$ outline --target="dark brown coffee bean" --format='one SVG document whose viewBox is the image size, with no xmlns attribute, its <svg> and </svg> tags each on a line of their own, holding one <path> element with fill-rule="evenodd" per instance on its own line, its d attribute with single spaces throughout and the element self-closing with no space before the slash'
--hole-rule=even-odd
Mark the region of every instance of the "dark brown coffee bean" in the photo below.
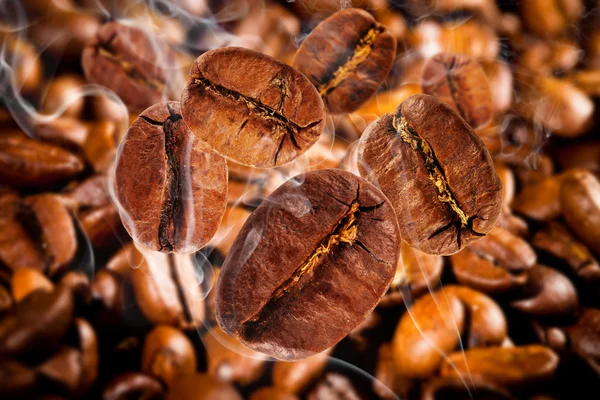
<svg viewBox="0 0 600 400">
<path fill-rule="evenodd" d="M 91 82 L 106 86 L 115 92 L 123 101 L 132 112 L 140 112 L 156 103 L 177 99 L 179 91 L 183 87 L 174 50 L 151 33 L 133 26 L 110 22 L 99 29 L 96 38 L 87 45 L 83 52 L 82 59 L 82 65 L 87 79 Z"/>
<path fill-rule="evenodd" d="M 152 250 L 164 252 L 191 253 L 205 245 L 216 232 L 225 210 L 227 198 L 227 168 L 225 160 L 208 149 L 204 143 L 195 138 L 182 119 L 177 102 L 156 104 L 146 110 L 130 127 L 120 147 L 119 156 L 116 162 L 115 194 L 121 206 L 120 213 L 126 228 L 135 241 Z"/>
<path fill-rule="evenodd" d="M 360 138 L 358 153 L 358 166 L 362 176 L 381 189 L 393 205 L 398 218 L 402 239 L 413 247 L 430 254 L 454 254 L 467 245 L 484 237 L 495 225 L 502 208 L 502 186 L 493 166 L 492 160 L 484 145 L 464 120 L 446 104 L 429 95 L 415 95 L 404 101 L 393 114 L 386 114 L 370 126 Z M 463 156 L 457 157 L 458 151 Z"/>
<path fill-rule="evenodd" d="M 260 378 L 267 366 L 266 359 L 267 357 L 244 346 L 236 339 L 226 334 L 217 326 L 207 331 L 201 338 L 206 349 L 208 369 L 206 373 L 222 382 L 231 383 L 237 383 L 241 385 L 246 386 L 255 382 Z"/>
<path fill-rule="evenodd" d="M 340 11 L 323 21 L 304 39 L 295 56 L 293 65 L 313 83 L 322 97 L 328 111 L 335 114 L 355 111 L 370 97 L 377 91 L 391 70 L 396 51 L 396 42 L 393 36 L 366 11 L 354 7 Z"/>
<path fill-rule="evenodd" d="M 107 248 L 119 242 L 118 238 L 127 236 L 118 212 L 112 202 L 103 206 L 97 208 L 93 208 L 79 213 L 78 216 L 81 226 L 95 249 L 102 249 Z"/>
<path fill-rule="evenodd" d="M 600 182 L 592 173 L 584 170 L 578 170 L 565 177 L 560 188 L 560 205 L 562 210 L 562 214 L 567 224 L 576 235 L 595 252 L 600 253 L 600 229 L 598 229 L 600 222 L 600 204 L 598 200 L 600 197 Z"/>
<path fill-rule="evenodd" d="M 502 387 L 521 387 L 549 380 L 553 375 L 558 365 L 559 358 L 553 351 L 546 347 L 537 345 L 507 348 L 503 347 L 483 348 L 478 348 L 452 354 L 443 362 L 441 369 L 441 377 L 460 377 L 468 380 L 470 376 L 484 379 Z"/>
<path fill-rule="evenodd" d="M 455 349 L 460 339 L 460 334 L 463 330 L 465 322 L 465 308 L 461 301 L 454 295 L 447 295 L 441 290 L 418 298 L 400 320 L 395 332 L 393 342 L 394 362 L 396 366 L 396 372 L 401 376 L 413 378 L 425 378 L 431 376 L 438 368 L 447 353 Z"/>
<path fill-rule="evenodd" d="M 161 379 L 167 386 L 179 375 L 194 373 L 197 365 L 195 351 L 191 342 L 181 331 L 169 326 L 157 326 L 146 336 L 143 347 L 141 365 L 142 371 Z"/>
<path fill-rule="evenodd" d="M 396 400 L 397 398 L 396 394 L 404 394 L 409 385 L 407 378 L 400 376 L 396 373 L 396 368 L 394 362 L 394 356 L 391 343 L 384 343 L 379 346 L 376 367 L 374 375 L 375 379 L 373 383 L 373 390 L 382 400 Z"/>
<path fill-rule="evenodd" d="M 273 387 L 265 387 L 253 392 L 248 400 L 300 400 L 295 395 L 277 388 Z"/>
<path fill-rule="evenodd" d="M 81 353 L 81 365 L 82 369 L 77 390 L 78 394 L 86 393 L 94 383 L 98 375 L 99 361 L 98 339 L 93 327 L 91 326 L 89 322 L 81 318 L 75 318 L 74 323 L 76 334 L 75 342 L 74 344 Z"/>
<path fill-rule="evenodd" d="M 506 211 L 503 211 L 498 219 L 497 226 L 509 232 L 514 235 L 524 238 L 529 237 L 529 228 L 527 222 L 523 219 L 517 216 Z"/>
<path fill-rule="evenodd" d="M 361 396 L 350 380 L 346 377 L 337 373 L 327 373 L 320 383 L 307 395 L 307 400 L 360 400 L 364 398 Z"/>
<path fill-rule="evenodd" d="M 329 350 L 304 359 L 293 362 L 285 362 L 279 361 L 274 364 L 272 374 L 272 382 L 273 386 L 289 393 L 300 394 L 323 372 L 329 359 L 330 350 Z"/>
<path fill-rule="evenodd" d="M 421 84 L 423 93 L 434 96 L 448 104 L 461 115 L 473 129 L 481 128 L 491 121 L 493 111 L 492 106 L 492 94 L 484 72 L 476 60 L 460 55 L 444 53 L 431 58 L 424 67 Z"/>
<path fill-rule="evenodd" d="M 74 307 L 72 293 L 68 289 L 59 287 L 51 292 L 41 291 L 36 291 L 18 304 L 0 319 L 0 356 L 9 357 L 44 353 L 56 346 L 58 341 L 63 337 L 72 320 Z"/>
<path fill-rule="evenodd" d="M 596 371 L 600 371 L 600 310 L 591 308 L 588 308 L 583 310 L 578 320 L 574 325 L 570 326 L 565 329 L 568 336 L 571 349 L 590 364 Z"/>
<path fill-rule="evenodd" d="M 39 375 L 71 393 L 75 392 L 79 384 L 81 378 L 82 372 L 81 353 L 72 347 L 62 346 L 55 354 L 41 364 L 37 366 L 36 370 Z"/>
<path fill-rule="evenodd" d="M 144 374 L 135 372 L 128 372 L 118 376 L 108 383 L 104 388 L 102 395 L 102 400 L 128 400 L 132 399 L 157 400 L 164 398 L 164 392 L 161 383 L 156 379 Z"/>
<path fill-rule="evenodd" d="M 230 47 L 206 52 L 196 60 L 190 71 L 190 81 L 181 98 L 182 114 L 186 123 L 195 134 L 215 151 L 237 163 L 258 167 L 274 167 L 289 163 L 301 155 L 317 141 L 325 125 L 324 106 L 316 90 L 304 76 L 292 68 L 266 55 L 242 48 Z"/>
<path fill-rule="evenodd" d="M 478 254 L 483 255 L 490 260 L 499 260 L 501 264 L 511 272 L 518 272 L 530 269 L 537 262 L 537 257 L 534 251 L 526 241 L 499 227 L 494 227 L 485 238 L 471 245 L 468 249 Z"/>
<path fill-rule="evenodd" d="M 25 188 L 32 187 L 37 188 L 47 186 L 73 178 L 84 170 L 84 165 L 81 159 L 75 155 L 61 148 L 34 140 L 21 133 L 3 133 L 0 137 L 0 177 L 3 183 Z"/>
<path fill-rule="evenodd" d="M 468 377 L 468 384 L 465 384 L 465 380 L 460 378 L 436 377 L 423 384 L 420 400 L 465 400 L 473 397 L 484 400 L 513 400 L 515 399 L 505 388 L 480 378 Z"/>
<path fill-rule="evenodd" d="M 9 291 L 4 286 L 0 284 L 0 316 L 1 316 L 13 306 L 13 300 Z"/>
<path fill-rule="evenodd" d="M 321 352 L 335 344 L 366 318 L 386 291 L 394 275 L 400 248 L 399 236 L 393 210 L 384 195 L 374 186 L 350 173 L 339 170 L 320 170 L 297 176 L 285 183 L 264 201 L 245 223 L 221 269 L 217 289 L 217 320 L 225 332 L 233 335 L 249 347 L 280 359 L 300 359 Z M 330 323 L 321 324 L 324 317 Z"/>
<path fill-rule="evenodd" d="M 557 149 L 554 158 L 561 168 L 566 169 L 586 169 L 595 173 L 600 173 L 600 141 L 596 140 L 586 140 L 586 141 L 574 143 L 570 143 Z"/>
<path fill-rule="evenodd" d="M 34 369 L 18 362 L 7 359 L 3 359 L 0 363 L 0 395 L 5 396 L 10 399 L 15 398 L 25 398 L 31 394 L 37 381 L 37 375 Z"/>
<path fill-rule="evenodd" d="M 183 375 L 174 380 L 168 391 L 166 398 L 168 400 L 220 400 L 224 399 L 233 400 L 242 400 L 242 398 L 236 390 L 228 384 L 220 382 L 204 374 L 197 373 L 189 375 Z"/>
</svg>

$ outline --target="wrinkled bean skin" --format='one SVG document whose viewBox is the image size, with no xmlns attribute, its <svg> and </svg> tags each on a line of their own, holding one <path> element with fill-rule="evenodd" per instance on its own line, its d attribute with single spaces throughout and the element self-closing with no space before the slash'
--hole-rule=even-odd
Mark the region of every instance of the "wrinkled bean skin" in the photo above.
<svg viewBox="0 0 600 400">
<path fill-rule="evenodd" d="M 141 114 L 130 127 L 121 145 L 116 165 L 115 194 L 119 202 L 121 216 L 127 230 L 136 241 L 149 249 L 162 252 L 191 253 L 202 247 L 210 240 L 217 230 L 225 210 L 227 199 L 227 167 L 224 159 L 207 148 L 205 144 L 196 138 L 182 120 L 178 102 L 156 104 Z"/>
<path fill-rule="evenodd" d="M 393 114 L 387 114 L 369 126 L 360 139 L 358 151 L 358 165 L 361 176 L 380 188 L 394 206 L 399 223 L 402 239 L 413 247 L 430 254 L 449 255 L 482 238 L 493 228 L 500 214 L 502 206 L 502 187 L 489 154 L 480 140 L 462 118 L 446 104 L 429 95 L 415 95 L 404 101 Z M 457 153 L 463 154 L 459 159 Z"/>
<path fill-rule="evenodd" d="M 245 223 L 221 269 L 217 286 L 217 321 L 224 331 L 237 337 L 241 342 L 254 349 L 280 359 L 290 360 L 304 358 L 323 351 L 339 341 L 366 317 L 385 293 L 394 275 L 400 250 L 399 236 L 392 208 L 381 192 L 369 183 L 346 171 L 326 169 L 296 176 L 280 187 L 261 204 Z M 326 328 L 321 322 L 325 315 L 329 322 Z M 352 285 L 354 289 L 351 293 L 343 288 Z"/>
<path fill-rule="evenodd" d="M 329 112 L 335 114 L 346 113 L 355 111 L 376 92 L 381 85 L 391 69 L 396 51 L 396 41 L 383 25 L 379 24 L 369 13 L 363 10 L 353 8 L 340 11 L 323 21 L 304 39 L 295 56 L 293 66 L 310 79 L 319 92 Z"/>
<path fill-rule="evenodd" d="M 264 54 L 241 48 L 229 47 L 206 52 L 195 61 L 190 71 L 190 80 L 181 97 L 181 106 L 183 118 L 193 133 L 218 153 L 239 164 L 266 168 L 279 166 L 289 163 L 301 155 L 317 141 L 325 125 L 324 106 L 316 90 L 304 76 L 292 68 Z M 247 71 L 242 75 L 239 71 Z"/>
</svg>

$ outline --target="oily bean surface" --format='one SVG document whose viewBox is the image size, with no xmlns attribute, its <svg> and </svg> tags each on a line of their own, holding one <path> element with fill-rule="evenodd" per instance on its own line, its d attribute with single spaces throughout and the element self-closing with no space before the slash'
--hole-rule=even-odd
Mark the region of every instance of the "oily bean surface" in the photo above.
<svg viewBox="0 0 600 400">
<path fill-rule="evenodd" d="M 200 56 L 191 67 L 189 84 L 182 93 L 181 102 L 182 113 L 186 123 L 196 135 L 218 153 L 239 164 L 265 168 L 279 166 L 293 161 L 316 143 L 325 125 L 324 106 L 316 90 L 304 76 L 289 66 L 261 53 L 239 47 L 228 47 L 207 52 Z"/>
<path fill-rule="evenodd" d="M 148 32 L 139 28 L 114 22 L 110 22 L 99 29 L 95 38 L 85 48 L 82 55 L 82 66 L 88 81 L 108 87 L 115 92 L 132 112 L 139 112 L 156 103 L 176 99 L 182 86 L 181 77 L 177 83 L 179 75 L 175 52 L 165 43 Z"/>
<path fill-rule="evenodd" d="M 340 340 L 366 318 L 386 291 L 394 275 L 401 246 L 393 209 L 383 194 L 374 186 L 350 173 L 339 170 L 321 170 L 297 176 L 284 184 L 265 200 L 247 220 L 221 269 L 217 287 L 217 320 L 224 331 L 235 336 L 247 346 L 280 359 L 300 359 L 325 350 Z"/>
<path fill-rule="evenodd" d="M 384 26 L 378 23 L 368 12 L 358 9 L 347 9 L 338 12 L 322 22 L 307 36 L 300 46 L 292 65 L 305 75 L 315 85 L 329 112 L 336 114 L 355 111 L 369 98 L 374 94 L 384 81 L 392 67 L 396 51 L 396 41 Z"/>
<path fill-rule="evenodd" d="M 116 162 L 115 193 L 121 207 L 120 212 L 126 229 L 137 242 L 152 250 L 165 252 L 192 253 L 208 242 L 217 230 L 225 210 L 227 198 L 227 167 L 224 159 L 210 150 L 188 130 L 181 116 L 178 103 L 170 102 L 154 105 L 141 114 L 130 127 L 121 145 L 119 156 Z"/>
<path fill-rule="evenodd" d="M 358 165 L 361 176 L 380 188 L 394 206 L 399 223 L 402 239 L 413 247 L 430 254 L 449 255 L 482 238 L 493 228 L 500 214 L 502 206 L 502 187 L 489 154 L 483 144 L 464 120 L 446 104 L 429 95 L 415 95 L 404 101 L 393 114 L 387 114 L 369 126 L 360 139 L 358 151 Z"/>
</svg>

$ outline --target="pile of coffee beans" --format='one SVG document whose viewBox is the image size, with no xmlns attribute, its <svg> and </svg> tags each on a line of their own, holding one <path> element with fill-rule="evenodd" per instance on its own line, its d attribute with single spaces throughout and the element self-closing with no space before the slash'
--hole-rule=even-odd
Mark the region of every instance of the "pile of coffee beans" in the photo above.
<svg viewBox="0 0 600 400">
<path fill-rule="evenodd" d="M 540 400 L 593 398 L 600 373 L 600 145 L 595 107 L 600 93 L 600 5 L 592 0 L 537 1 L 395 0 L 198 1 L 190 0 L 7 0 L 0 8 L 0 399 L 205 400 L 517 399 Z"/>
</svg>

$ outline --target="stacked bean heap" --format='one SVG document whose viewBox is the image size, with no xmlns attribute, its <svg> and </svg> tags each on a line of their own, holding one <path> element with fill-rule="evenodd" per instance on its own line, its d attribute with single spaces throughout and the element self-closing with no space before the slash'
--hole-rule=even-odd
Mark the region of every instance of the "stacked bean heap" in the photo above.
<svg viewBox="0 0 600 400">
<path fill-rule="evenodd" d="M 600 145 L 595 136 L 595 96 L 600 95 L 600 41 L 595 4 L 584 0 L 499 2 L 488 0 L 402 1 L 360 0 L 340 11 L 338 1 L 248 2 L 144 1 L 33 0 L 0 6 L 3 75 L 0 146 L 0 389 L 1 398 L 196 399 L 515 399 L 588 398 L 600 373 L 600 191 Z"/>
</svg>

